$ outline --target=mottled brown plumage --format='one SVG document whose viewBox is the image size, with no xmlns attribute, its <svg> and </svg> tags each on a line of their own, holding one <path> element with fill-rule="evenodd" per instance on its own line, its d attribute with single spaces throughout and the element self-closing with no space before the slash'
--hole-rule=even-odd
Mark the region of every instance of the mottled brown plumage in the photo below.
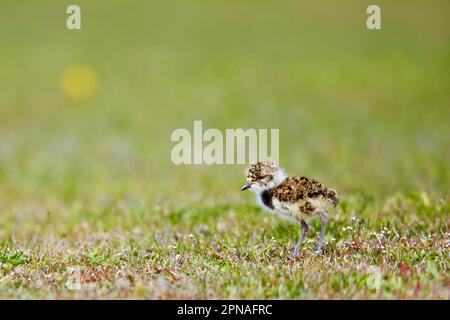
<svg viewBox="0 0 450 320">
<path fill-rule="evenodd" d="M 302 236 L 293 253 L 295 257 L 304 239 L 305 235 L 309 228 L 304 220 L 316 216 L 320 216 L 323 222 L 320 240 L 317 251 L 320 251 L 323 243 L 326 221 L 326 213 L 327 209 L 335 207 L 339 201 L 336 191 L 325 186 L 321 183 L 305 177 L 293 176 L 286 177 L 281 169 L 272 161 L 263 161 L 252 165 L 245 171 L 247 182 L 241 190 L 250 189 L 255 192 L 259 203 L 265 208 L 275 212 L 283 218 L 292 222 L 299 223 L 302 227 Z"/>
<path fill-rule="evenodd" d="M 310 199 L 317 199 L 323 201 L 328 201 L 332 206 L 336 206 L 338 202 L 337 194 L 335 190 L 327 188 L 321 183 L 305 177 L 291 176 L 283 180 L 281 184 L 274 188 L 272 192 L 274 197 L 283 202 L 288 202 L 292 203 L 297 202 L 301 203 Z"/>
<path fill-rule="evenodd" d="M 276 164 L 272 161 L 266 161 L 262 162 L 258 162 L 248 168 L 245 173 L 247 180 L 253 182 L 260 181 L 266 178 L 273 177 L 273 176 L 276 172 L 278 169 Z"/>
</svg>

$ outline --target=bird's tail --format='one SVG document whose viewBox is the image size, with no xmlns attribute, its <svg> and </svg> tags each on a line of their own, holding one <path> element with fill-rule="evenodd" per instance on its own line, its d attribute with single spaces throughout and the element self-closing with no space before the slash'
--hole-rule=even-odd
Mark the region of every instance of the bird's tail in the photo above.
<svg viewBox="0 0 450 320">
<path fill-rule="evenodd" d="M 336 190 L 330 189 L 329 189 L 327 193 L 327 199 L 331 204 L 334 207 L 338 206 L 339 200 Z"/>
</svg>

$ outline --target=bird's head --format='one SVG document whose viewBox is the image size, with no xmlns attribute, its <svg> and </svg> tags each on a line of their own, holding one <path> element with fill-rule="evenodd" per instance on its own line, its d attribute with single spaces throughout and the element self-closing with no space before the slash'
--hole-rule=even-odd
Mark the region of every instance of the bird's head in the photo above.
<svg viewBox="0 0 450 320">
<path fill-rule="evenodd" d="M 246 179 L 246 183 L 242 186 L 241 191 L 249 189 L 255 192 L 261 192 L 275 187 L 281 183 L 284 180 L 285 176 L 282 170 L 278 167 L 276 163 L 272 161 L 260 161 L 249 166 L 245 172 Z"/>
</svg>

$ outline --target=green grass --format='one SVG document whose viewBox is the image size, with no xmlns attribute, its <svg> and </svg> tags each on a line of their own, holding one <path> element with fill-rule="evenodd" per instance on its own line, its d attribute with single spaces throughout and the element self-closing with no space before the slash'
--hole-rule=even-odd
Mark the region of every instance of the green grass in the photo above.
<svg viewBox="0 0 450 320">
<path fill-rule="evenodd" d="M 161 207 L 143 209 L 124 199 L 107 210 L 100 209 L 69 215 L 64 220 L 64 227 L 55 228 L 52 213 L 47 217 L 35 218 L 16 230 L 17 237 L 24 240 L 15 243 L 11 240 L 4 243 L 0 270 L 2 295 L 11 298 L 241 298 L 249 299 L 266 298 L 433 298 L 448 299 L 448 260 L 449 236 L 446 215 L 450 206 L 442 201 L 430 201 L 422 195 L 408 195 L 391 198 L 380 209 L 372 199 L 347 198 L 330 221 L 324 253 L 318 256 L 314 252 L 320 226 L 315 222 L 300 256 L 294 261 L 286 259 L 298 239 L 298 228 L 279 224 L 276 219 L 248 205 L 219 205 L 203 207 L 196 204 L 182 208 Z M 125 209 L 120 218 L 116 212 Z"/>
<path fill-rule="evenodd" d="M 0 125 L 0 298 L 372 298 L 450 299 L 449 238 L 450 78 L 449 1 L 379 1 L 382 11 L 382 31 L 368 31 L 365 27 L 367 1 L 296 2 L 292 1 L 142 1 L 97 3 L 81 0 L 82 31 L 65 30 L 65 9 L 71 2 L 40 1 L 35 3 L 12 2 L 0 5 Z M 315 221 L 299 258 L 292 262 L 286 259 L 299 237 L 298 227 L 285 224 L 257 208 L 251 194 L 241 193 L 244 166 L 174 166 L 170 160 L 170 133 L 178 127 L 191 128 L 194 120 L 203 120 L 205 128 L 280 128 L 280 162 L 288 173 L 313 177 L 338 190 L 342 203 L 330 214 L 324 255 L 313 255 L 321 222 Z M 68 66 L 87 63 L 97 74 L 100 87 L 91 99 L 75 102 L 62 92 L 59 79 Z"/>
</svg>

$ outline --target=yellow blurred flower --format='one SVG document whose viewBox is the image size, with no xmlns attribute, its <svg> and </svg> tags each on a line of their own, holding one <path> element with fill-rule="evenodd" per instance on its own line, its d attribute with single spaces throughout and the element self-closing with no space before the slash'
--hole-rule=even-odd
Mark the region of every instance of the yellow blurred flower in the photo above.
<svg viewBox="0 0 450 320">
<path fill-rule="evenodd" d="M 62 76 L 61 83 L 62 81 L 62 87 L 65 93 L 70 97 L 76 99 L 84 99 L 89 98 L 93 96 L 97 88 L 97 75 L 90 67 L 81 65 L 77 65 L 66 69 Z"/>
</svg>

